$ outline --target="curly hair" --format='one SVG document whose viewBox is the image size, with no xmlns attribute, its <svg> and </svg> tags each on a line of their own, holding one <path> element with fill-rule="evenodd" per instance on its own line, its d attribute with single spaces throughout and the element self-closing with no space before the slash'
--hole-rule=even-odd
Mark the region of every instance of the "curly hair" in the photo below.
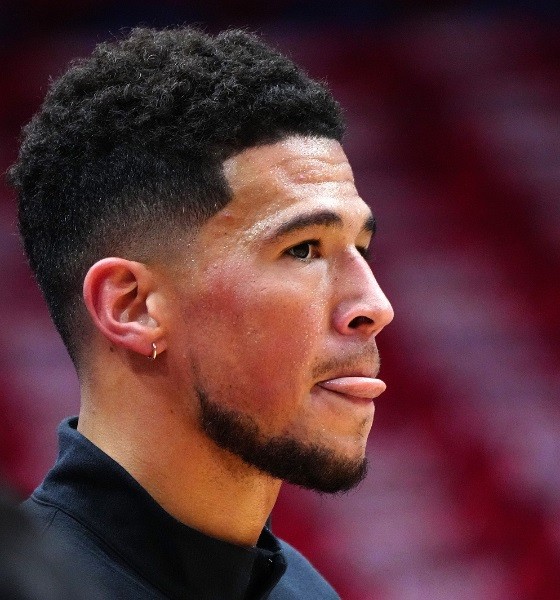
<svg viewBox="0 0 560 600">
<path fill-rule="evenodd" d="M 232 196 L 222 171 L 223 160 L 247 148 L 278 141 L 290 135 L 317 136 L 340 140 L 344 130 L 340 108 L 324 85 L 312 80 L 288 59 L 245 31 L 228 30 L 213 37 L 189 27 L 163 30 L 137 28 L 122 40 L 98 45 L 90 57 L 75 61 L 64 75 L 52 84 L 40 110 L 25 128 L 18 161 L 7 174 L 19 195 L 19 226 L 28 260 L 44 295 L 53 320 L 76 366 L 80 339 L 86 327 L 80 289 L 89 266 L 105 256 L 116 255 L 147 262 L 162 250 L 158 241 L 175 231 L 190 232 L 230 202 Z"/>
</svg>

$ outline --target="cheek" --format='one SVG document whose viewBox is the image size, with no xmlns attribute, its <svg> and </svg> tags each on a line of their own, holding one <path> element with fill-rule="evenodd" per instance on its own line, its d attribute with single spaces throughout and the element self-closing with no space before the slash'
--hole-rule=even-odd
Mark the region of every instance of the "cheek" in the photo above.
<svg viewBox="0 0 560 600">
<path fill-rule="evenodd" d="M 324 305 L 316 299 L 322 295 L 287 282 L 277 281 L 266 284 L 256 278 L 245 277 L 242 284 L 235 284 L 228 278 L 213 281 L 211 289 L 202 299 L 198 313 L 199 329 L 203 339 L 198 350 L 205 354 L 205 361 L 213 363 L 214 373 L 218 364 L 222 386 L 226 384 L 231 393 L 235 388 L 243 397 L 241 402 L 264 405 L 263 399 L 282 398 L 289 403 L 289 398 L 298 399 L 307 391 L 314 359 L 320 354 L 326 318 Z"/>
</svg>

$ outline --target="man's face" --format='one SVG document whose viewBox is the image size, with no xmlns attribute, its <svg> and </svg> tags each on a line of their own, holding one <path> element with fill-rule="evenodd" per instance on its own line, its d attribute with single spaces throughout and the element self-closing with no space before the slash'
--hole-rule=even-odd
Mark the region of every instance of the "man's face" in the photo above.
<svg viewBox="0 0 560 600">
<path fill-rule="evenodd" d="M 181 393 L 195 400 L 197 418 L 201 428 L 220 447 L 273 476 L 322 491 L 339 491 L 354 486 L 365 474 L 365 449 L 374 414 L 373 398 L 385 388 L 375 377 L 380 365 L 374 336 L 393 318 L 393 312 L 363 256 L 371 241 L 373 222 L 369 208 L 357 194 L 348 160 L 336 141 L 293 136 L 279 143 L 250 148 L 224 162 L 224 173 L 234 194 L 231 202 L 203 225 L 180 257 L 173 279 L 174 301 L 174 329 L 169 340 L 168 359 Z"/>
</svg>

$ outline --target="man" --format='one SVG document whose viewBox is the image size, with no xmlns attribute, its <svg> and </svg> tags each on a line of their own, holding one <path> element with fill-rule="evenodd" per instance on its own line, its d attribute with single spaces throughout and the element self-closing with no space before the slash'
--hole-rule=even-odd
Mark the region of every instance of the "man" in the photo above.
<svg viewBox="0 0 560 600">
<path fill-rule="evenodd" d="M 20 197 L 20 227 L 28 255 L 56 325 L 77 368 L 81 386 L 80 417 L 61 423 L 59 460 L 27 504 L 27 511 L 66 540 L 69 551 L 96 577 L 107 598 L 288 599 L 337 598 L 336 593 L 299 553 L 271 533 L 267 523 L 283 480 L 324 492 L 346 491 L 364 478 L 366 441 L 373 419 L 373 399 L 386 388 L 376 376 L 380 365 L 374 338 L 392 318 L 392 310 L 364 259 L 376 224 L 354 186 L 351 169 L 340 144 L 343 128 L 339 107 L 325 87 L 311 80 L 290 61 L 245 32 L 231 31 L 212 37 L 188 28 L 162 31 L 139 29 L 122 41 L 97 47 L 90 58 L 78 62 L 52 86 L 40 111 L 27 128 L 18 163 L 10 173 Z"/>
</svg>

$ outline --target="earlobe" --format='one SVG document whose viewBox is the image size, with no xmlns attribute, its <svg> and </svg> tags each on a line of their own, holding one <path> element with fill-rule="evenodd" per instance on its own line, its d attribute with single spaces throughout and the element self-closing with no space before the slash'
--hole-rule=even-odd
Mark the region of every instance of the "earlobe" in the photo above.
<svg viewBox="0 0 560 600">
<path fill-rule="evenodd" d="M 83 291 L 84 301 L 91 318 L 98 330 L 114 345 L 148 357 L 153 357 L 153 343 L 157 344 L 157 353 L 160 354 L 165 348 L 165 341 L 163 337 L 163 330 L 159 322 L 157 312 L 157 303 L 150 301 L 155 291 L 155 282 L 152 274 L 146 265 L 137 262 L 111 256 L 96 262 L 89 270 L 84 280 Z"/>
</svg>

